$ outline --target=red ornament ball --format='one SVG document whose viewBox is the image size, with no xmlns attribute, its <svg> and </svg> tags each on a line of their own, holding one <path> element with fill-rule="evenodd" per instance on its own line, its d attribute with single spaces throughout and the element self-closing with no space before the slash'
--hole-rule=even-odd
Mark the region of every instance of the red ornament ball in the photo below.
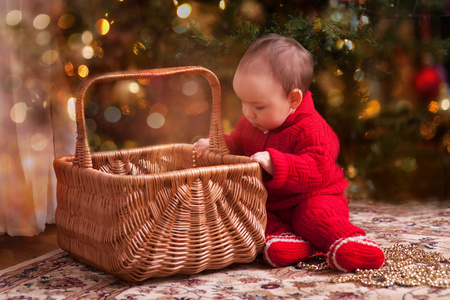
<svg viewBox="0 0 450 300">
<path fill-rule="evenodd" d="M 443 80 L 437 69 L 432 67 L 428 67 L 421 70 L 415 75 L 414 80 L 414 87 L 421 97 L 434 98 L 438 96 L 441 83 L 443 82 Z"/>
</svg>

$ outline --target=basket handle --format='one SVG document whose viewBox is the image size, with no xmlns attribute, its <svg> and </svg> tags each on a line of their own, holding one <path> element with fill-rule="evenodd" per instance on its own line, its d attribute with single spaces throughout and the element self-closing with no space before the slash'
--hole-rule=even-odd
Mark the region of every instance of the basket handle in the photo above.
<svg viewBox="0 0 450 300">
<path fill-rule="evenodd" d="M 77 133 L 75 154 L 73 164 L 86 168 L 92 168 L 92 158 L 88 143 L 84 111 L 84 104 L 88 88 L 95 83 L 108 82 L 120 80 L 137 79 L 170 76 L 181 74 L 196 75 L 202 75 L 208 81 L 211 88 L 212 96 L 212 110 L 210 130 L 210 143 L 209 150 L 215 153 L 222 155 L 229 153 L 224 137 L 221 116 L 221 89 L 219 80 L 213 72 L 205 68 L 197 66 L 188 66 L 184 67 L 179 67 L 155 69 L 130 71 L 115 72 L 107 73 L 93 77 L 84 82 L 78 91 L 76 103 L 76 127 Z"/>
</svg>

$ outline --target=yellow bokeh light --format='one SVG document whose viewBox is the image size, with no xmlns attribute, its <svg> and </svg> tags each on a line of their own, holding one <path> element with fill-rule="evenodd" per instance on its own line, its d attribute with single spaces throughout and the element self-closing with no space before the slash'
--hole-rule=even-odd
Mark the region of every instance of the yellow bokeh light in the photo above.
<svg viewBox="0 0 450 300">
<path fill-rule="evenodd" d="M 146 48 L 142 43 L 139 42 L 135 43 L 135 44 L 133 48 L 133 52 L 137 55 L 141 52 L 143 52 L 147 49 Z"/>
<path fill-rule="evenodd" d="M 132 93 L 137 94 L 139 92 L 140 88 L 139 84 L 136 82 L 130 82 L 129 86 L 128 87 L 129 91 Z"/>
<path fill-rule="evenodd" d="M 365 110 L 366 116 L 369 118 L 374 117 L 380 113 L 381 106 L 380 105 L 379 101 L 375 100 L 372 100 L 367 103 L 367 106 Z"/>
<path fill-rule="evenodd" d="M 186 3 L 181 5 L 180 5 L 177 10 L 177 16 L 180 18 L 184 19 L 188 17 L 191 13 L 192 9 L 190 5 Z"/>
<path fill-rule="evenodd" d="M 223 0 L 221 0 L 219 3 L 219 7 L 221 10 L 225 10 L 226 6 L 226 2 Z"/>
<path fill-rule="evenodd" d="M 14 105 L 11 110 L 10 113 L 11 120 L 16 123 L 22 123 L 25 121 L 27 112 L 27 107 L 26 103 L 22 102 L 19 102 Z"/>
<path fill-rule="evenodd" d="M 110 23 L 105 19 L 99 19 L 96 23 L 95 27 L 97 32 L 102 35 L 106 35 L 109 32 L 110 28 Z"/>
<path fill-rule="evenodd" d="M 67 104 L 67 111 L 69 116 L 71 120 L 75 121 L 76 119 L 76 115 L 75 108 L 76 98 L 72 97 L 68 99 Z"/>
<path fill-rule="evenodd" d="M 85 65 L 80 65 L 78 68 L 78 75 L 83 78 L 87 77 L 89 73 L 89 68 Z"/>
</svg>

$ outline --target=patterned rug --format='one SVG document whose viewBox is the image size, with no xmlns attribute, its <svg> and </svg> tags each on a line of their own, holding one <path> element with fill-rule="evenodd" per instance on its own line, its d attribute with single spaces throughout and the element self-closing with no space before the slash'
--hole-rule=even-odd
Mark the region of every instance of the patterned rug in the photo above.
<svg viewBox="0 0 450 300">
<path fill-rule="evenodd" d="M 251 264 L 231 266 L 219 271 L 206 271 L 196 275 L 176 275 L 165 278 L 150 279 L 141 283 L 128 283 L 73 260 L 67 253 L 60 249 L 43 256 L 16 266 L 0 271 L 0 299 L 161 299 L 340 299 L 450 299 L 450 288 L 431 287 L 427 285 L 407 286 L 396 284 L 383 288 L 367 286 L 356 282 L 334 283 L 331 280 L 348 274 L 329 269 L 320 271 L 302 269 L 296 266 L 275 269 L 267 266 L 258 259 Z M 428 253 L 438 252 L 446 258 L 450 258 L 450 202 L 440 202 L 396 204 L 387 204 L 353 201 L 350 205 L 352 222 L 366 230 L 369 237 L 385 248 L 397 245 L 414 245 Z M 448 260 L 446 266 L 448 270 Z"/>
</svg>

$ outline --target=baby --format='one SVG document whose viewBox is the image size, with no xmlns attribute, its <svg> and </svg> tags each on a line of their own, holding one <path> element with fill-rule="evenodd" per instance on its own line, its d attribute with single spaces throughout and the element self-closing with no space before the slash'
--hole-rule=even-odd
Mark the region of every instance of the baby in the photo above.
<svg viewBox="0 0 450 300">
<path fill-rule="evenodd" d="M 339 140 L 335 133 L 315 109 L 311 94 L 308 90 L 313 78 L 314 61 L 311 54 L 301 45 L 293 39 L 270 33 L 252 43 L 242 58 L 236 70 L 233 82 L 234 91 L 241 101 L 243 115 L 230 135 L 225 136 L 228 147 L 233 154 L 250 156 L 250 161 L 259 163 L 263 170 L 263 181 L 268 193 L 266 239 L 263 254 L 264 260 L 271 265 L 277 267 L 290 265 L 304 260 L 312 255 L 314 249 L 326 254 L 329 265 L 343 271 L 351 271 L 357 269 L 375 269 L 381 267 L 384 261 L 384 254 L 381 248 L 367 238 L 364 230 L 353 225 L 349 220 L 348 202 L 343 193 L 348 184 L 342 169 L 336 162 L 339 152 Z M 193 150 L 201 157 L 208 148 L 210 139 L 201 139 L 193 145 Z"/>
</svg>

